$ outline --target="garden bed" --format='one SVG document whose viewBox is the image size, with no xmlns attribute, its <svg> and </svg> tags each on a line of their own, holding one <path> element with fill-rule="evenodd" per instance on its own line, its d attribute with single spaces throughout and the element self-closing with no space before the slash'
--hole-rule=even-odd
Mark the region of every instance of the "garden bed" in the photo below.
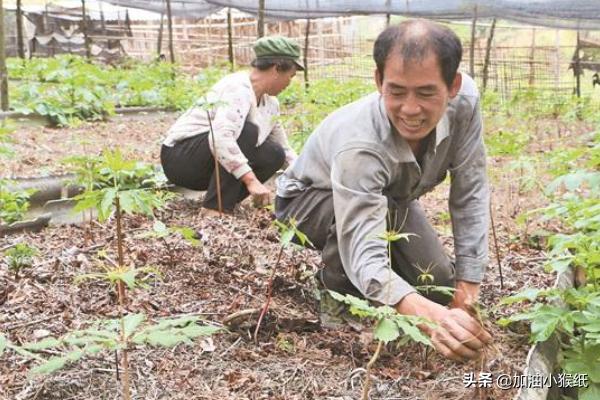
<svg viewBox="0 0 600 400">
<path fill-rule="evenodd" d="M 318 326 L 312 275 L 321 266 L 318 253 L 307 250 L 286 250 L 275 285 L 272 308 L 262 329 L 258 347 L 251 338 L 257 315 L 239 321 L 230 331 L 196 342 L 194 346 L 163 350 L 140 348 L 131 352 L 135 398 L 146 399 L 260 399 L 358 399 L 364 375 L 364 367 L 375 348 L 368 326 L 359 333 L 348 326 L 340 330 L 324 330 Z M 264 300 L 267 279 L 279 249 L 277 234 L 266 211 L 243 209 L 233 218 L 202 218 L 197 201 L 177 200 L 158 216 L 167 224 L 191 226 L 202 239 L 202 246 L 197 248 L 168 238 L 169 246 L 156 239 L 140 239 L 135 236 L 151 227 L 151 222 L 141 217 L 127 217 L 125 227 L 129 263 L 158 266 L 163 278 L 150 282 L 150 290 L 137 290 L 131 293 L 130 312 L 144 312 L 151 318 L 197 314 L 217 324 L 231 314 L 260 307 Z M 92 223 L 92 241 L 86 242 L 83 226 L 50 227 L 41 232 L 17 235 L 2 239 L 0 247 L 24 241 L 42 250 L 34 265 L 17 281 L 4 269 L 0 270 L 0 301 L 3 310 L 0 328 L 14 342 L 27 342 L 48 335 L 58 336 L 96 319 L 116 318 L 115 298 L 107 284 L 93 281 L 77 285 L 72 282 L 77 275 L 98 271 L 98 250 L 104 250 L 114 259 L 115 248 L 112 227 Z M 429 351 L 426 362 L 424 348 L 418 345 L 406 345 L 400 349 L 389 344 L 375 366 L 372 398 L 402 397 L 420 399 L 446 398 L 511 399 L 516 390 L 501 391 L 495 387 L 478 391 L 463 384 L 464 373 L 521 374 L 529 346 L 526 335 L 498 328 L 494 323 L 496 313 L 491 313 L 487 325 L 495 339 L 481 363 L 455 364 Z M 114 354 L 104 353 L 45 377 L 27 380 L 26 372 L 32 365 L 11 354 L 0 357 L 0 395 L 7 398 L 82 399 L 116 397 L 119 386 L 115 378 Z M 540 254 L 534 250 L 519 247 L 508 254 L 504 261 L 505 289 L 500 291 L 497 268 L 490 266 L 482 291 L 482 303 L 487 310 L 501 298 L 524 286 L 549 287 L 553 277 L 539 274 Z M 435 216 L 445 205 L 440 191 L 424 199 L 425 208 L 441 230 L 444 223 Z M 451 241 L 447 234 L 442 237 L 447 245 Z M 500 237 L 505 249 L 506 238 Z"/>
</svg>

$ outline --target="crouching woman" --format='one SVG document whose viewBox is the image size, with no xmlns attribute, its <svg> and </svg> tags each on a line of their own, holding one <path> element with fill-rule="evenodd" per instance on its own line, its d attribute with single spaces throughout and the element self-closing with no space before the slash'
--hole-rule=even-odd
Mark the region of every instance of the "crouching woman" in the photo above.
<svg viewBox="0 0 600 400">
<path fill-rule="evenodd" d="M 169 130 L 161 148 L 161 163 L 166 176 L 172 183 L 193 190 L 206 190 L 203 205 L 210 216 L 218 213 L 217 183 L 214 156 L 217 155 L 223 211 L 231 214 L 235 206 L 249 195 L 253 196 L 255 204 L 267 204 L 270 200 L 270 190 L 262 184 L 286 163 L 290 164 L 296 157 L 287 140 L 285 132 L 277 119 L 280 112 L 276 96 L 286 88 L 298 70 L 303 70 L 303 65 L 299 62 L 300 52 L 298 45 L 284 37 L 265 37 L 258 40 L 253 46 L 256 57 L 252 63 L 252 69 L 227 75 L 212 87 L 205 97 L 210 112 L 199 105 L 195 105 L 184 113 Z M 214 144 L 210 133 L 211 123 L 214 136 Z"/>
</svg>

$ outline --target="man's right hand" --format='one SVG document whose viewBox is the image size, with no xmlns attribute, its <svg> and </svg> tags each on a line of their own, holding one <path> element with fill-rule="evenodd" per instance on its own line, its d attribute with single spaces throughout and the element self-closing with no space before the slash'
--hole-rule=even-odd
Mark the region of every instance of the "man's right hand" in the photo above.
<svg viewBox="0 0 600 400">
<path fill-rule="evenodd" d="M 432 342 L 436 350 L 448 358 L 458 361 L 478 358 L 486 344 L 490 342 L 491 336 L 476 319 L 463 310 L 458 308 L 450 309 L 433 302 L 416 293 L 411 293 L 403 298 L 396 306 L 397 311 L 402 314 L 416 315 L 429 319 L 438 326 L 431 328 L 424 328 L 425 332 L 430 335 Z"/>
<path fill-rule="evenodd" d="M 252 171 L 242 175 L 241 180 L 245 185 L 248 191 L 252 197 L 254 206 L 257 207 L 262 207 L 270 204 L 271 200 L 271 191 L 265 186 L 261 183 Z"/>
</svg>

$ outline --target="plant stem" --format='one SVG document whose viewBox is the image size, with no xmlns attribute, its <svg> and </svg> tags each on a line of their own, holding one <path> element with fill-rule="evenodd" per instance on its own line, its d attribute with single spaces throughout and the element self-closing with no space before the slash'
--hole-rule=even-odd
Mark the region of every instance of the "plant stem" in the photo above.
<svg viewBox="0 0 600 400">
<path fill-rule="evenodd" d="M 491 200 L 490 198 L 489 208 L 491 224 L 495 250 L 500 279 L 500 286 L 502 290 L 503 288 L 503 276 L 499 251 L 499 247 L 498 245 L 496 232 L 495 225 L 493 217 L 493 212 Z"/>
<path fill-rule="evenodd" d="M 124 282 L 120 280 L 117 283 L 117 291 L 119 304 L 120 326 L 120 330 L 121 342 L 123 346 L 122 355 L 121 359 L 123 372 L 123 383 L 122 387 L 123 391 L 123 398 L 126 400 L 130 400 L 130 392 L 129 373 L 127 347 L 127 337 L 126 339 L 123 314 L 124 315 L 123 309 L 126 302 L 126 294 Z M 123 245 L 122 243 L 123 239 L 122 235 L 121 218 L 120 200 L 117 192 L 115 199 L 116 212 L 117 234 L 118 262 L 119 269 L 123 267 L 124 263 Z"/>
<path fill-rule="evenodd" d="M 117 237 L 117 243 L 118 257 L 117 261 L 119 268 L 123 267 L 124 263 L 123 244 L 122 245 L 123 238 L 122 232 L 121 217 L 120 200 L 118 194 L 115 199 L 116 213 Z M 122 281 L 118 281 L 117 285 L 119 302 L 125 304 L 127 299 L 126 300 L 126 296 L 125 287 Z"/>
<path fill-rule="evenodd" d="M 267 294 L 267 298 L 259 316 L 256 327 L 254 333 L 254 340 L 256 345 L 258 345 L 258 333 L 262 320 L 268 309 L 271 301 L 272 295 L 272 289 L 275 272 L 280 262 L 283 252 L 284 247 L 285 246 L 281 245 L 277 260 L 275 265 L 271 273 L 268 283 Z"/>
<path fill-rule="evenodd" d="M 215 170 L 216 186 L 217 194 L 218 210 L 221 215 L 223 211 L 221 194 L 220 173 L 220 166 L 218 160 L 218 156 L 217 149 L 215 145 L 214 133 L 213 129 L 212 122 L 209 111 L 207 109 L 206 111 L 210 129 L 212 145 L 214 154 L 215 166 Z"/>
<path fill-rule="evenodd" d="M 369 391 L 371 384 L 371 371 L 372 367 L 377 360 L 379 356 L 381 350 L 383 346 L 383 342 L 379 340 L 377 348 L 375 352 L 367 364 L 365 382 L 363 387 L 362 400 L 369 400 Z"/>
</svg>

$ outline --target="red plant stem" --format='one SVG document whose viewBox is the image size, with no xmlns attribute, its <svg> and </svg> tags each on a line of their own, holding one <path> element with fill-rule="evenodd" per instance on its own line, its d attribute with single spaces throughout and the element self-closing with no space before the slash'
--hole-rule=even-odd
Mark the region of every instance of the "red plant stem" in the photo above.
<svg viewBox="0 0 600 400">
<path fill-rule="evenodd" d="M 123 373 L 123 398 L 126 400 L 131 400 L 130 392 L 129 371 L 127 349 L 127 339 L 125 336 L 125 331 L 123 313 L 124 306 L 126 302 L 126 291 L 124 282 L 121 280 L 117 280 L 117 291 L 119 304 L 120 326 L 120 331 L 121 343 L 123 344 L 122 359 L 121 357 Z M 121 221 L 121 212 L 119 196 L 117 195 L 115 199 L 116 212 L 117 234 L 118 262 L 119 269 L 124 266 L 123 241 Z"/>
<path fill-rule="evenodd" d="M 221 215 L 223 212 L 221 193 L 220 174 L 220 168 L 218 160 L 218 156 L 217 149 L 215 145 L 214 133 L 213 129 L 212 122 L 209 111 L 206 109 L 210 129 L 212 145 L 214 154 L 215 166 L 215 173 L 217 194 L 218 210 Z"/>
<path fill-rule="evenodd" d="M 271 273 L 268 283 L 267 294 L 267 298 L 259 316 L 256 327 L 254 333 L 254 341 L 258 346 L 258 332 L 260 328 L 261 323 L 265 315 L 268 310 L 272 297 L 272 291 L 274 276 L 281 259 L 283 252 L 284 246 L 282 245 L 279 252 L 278 256 L 277 261 Z"/>
<path fill-rule="evenodd" d="M 499 247 L 498 245 L 496 232 L 495 225 L 493 217 L 493 212 L 491 200 L 490 201 L 489 206 L 492 231 L 494 243 L 496 256 L 500 279 L 500 286 L 502 290 L 503 288 L 503 276 L 499 251 Z"/>
</svg>

